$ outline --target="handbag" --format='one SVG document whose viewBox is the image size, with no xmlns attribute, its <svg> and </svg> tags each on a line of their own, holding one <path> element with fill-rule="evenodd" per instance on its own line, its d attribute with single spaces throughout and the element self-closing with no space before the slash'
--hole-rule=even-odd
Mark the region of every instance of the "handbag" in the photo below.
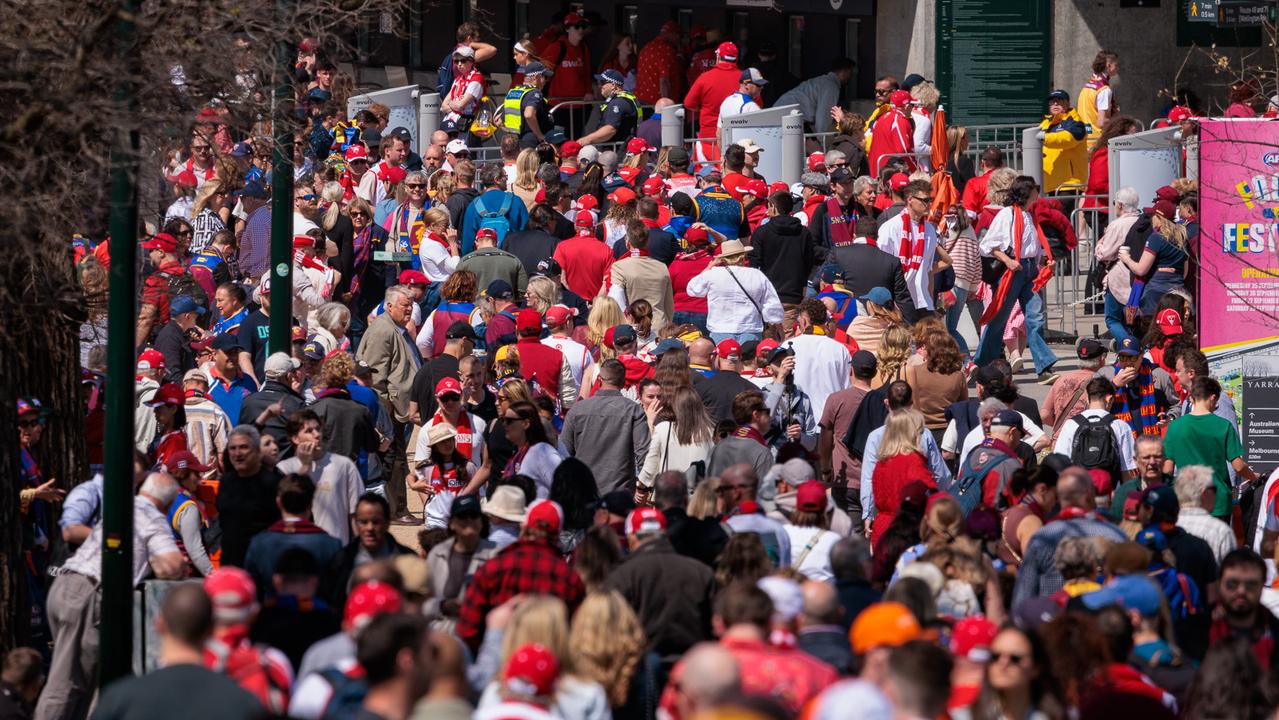
<svg viewBox="0 0 1279 720">
<path fill-rule="evenodd" d="M 732 272 L 730 267 L 725 266 L 725 269 L 733 280 L 742 291 L 755 309 L 760 318 L 761 325 L 766 327 L 768 324 L 764 317 L 761 307 L 759 305 Z"/>
</svg>

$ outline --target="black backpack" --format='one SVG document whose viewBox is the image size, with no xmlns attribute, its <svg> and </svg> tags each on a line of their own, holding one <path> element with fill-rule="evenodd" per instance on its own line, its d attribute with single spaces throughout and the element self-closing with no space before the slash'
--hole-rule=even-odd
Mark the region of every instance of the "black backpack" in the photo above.
<svg viewBox="0 0 1279 720">
<path fill-rule="evenodd" d="M 1072 446 L 1072 460 L 1087 469 L 1102 469 L 1110 473 L 1113 480 L 1118 474 L 1120 465 L 1118 452 L 1111 424 L 1116 419 L 1114 415 L 1108 413 L 1100 418 L 1088 417 L 1081 413 L 1072 418 L 1077 426 Z"/>
</svg>

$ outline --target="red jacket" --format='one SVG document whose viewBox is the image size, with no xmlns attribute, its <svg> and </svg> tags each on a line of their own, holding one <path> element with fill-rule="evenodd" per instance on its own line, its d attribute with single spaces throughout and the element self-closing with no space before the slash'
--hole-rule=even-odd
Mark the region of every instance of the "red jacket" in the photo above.
<svg viewBox="0 0 1279 720">
<path fill-rule="evenodd" d="M 761 224 L 767 216 L 768 204 L 766 200 L 761 199 L 750 206 L 744 209 L 745 214 L 749 229 L 753 233 Z"/>
<path fill-rule="evenodd" d="M 1108 195 L 1109 191 L 1108 162 L 1108 147 L 1101 147 L 1094 152 L 1089 161 L 1089 171 L 1085 195 Z M 1101 213 L 1108 213 L 1108 207 L 1106 201 L 1098 198 L 1084 198 L 1082 208 L 1099 208 Z"/>
<path fill-rule="evenodd" d="M 1031 206 L 1032 217 L 1037 225 L 1041 227 L 1050 227 L 1055 229 L 1061 234 L 1068 249 L 1074 249 L 1078 244 L 1078 239 L 1069 220 L 1062 211 L 1062 206 L 1059 200 L 1049 197 L 1042 197 Z"/>
<path fill-rule="evenodd" d="M 684 98 L 684 105 L 689 111 L 699 111 L 698 137 L 714 137 L 718 123 L 720 106 L 727 97 L 738 90 L 740 85 L 741 69 L 733 62 L 721 61 L 698 77 Z"/>
<path fill-rule="evenodd" d="M 560 374 L 564 361 L 563 354 L 556 348 L 542 344 L 538 338 L 521 337 L 517 342 L 516 349 L 519 357 L 521 374 L 525 379 L 534 380 L 553 398 L 558 397 Z"/>
<path fill-rule="evenodd" d="M 687 286 L 691 280 L 706 269 L 712 260 L 710 253 L 705 250 L 695 252 L 678 254 L 669 267 L 674 300 L 673 305 L 674 312 L 703 313 L 708 313 L 707 301 L 705 297 L 695 297 L 687 295 Z"/>
<path fill-rule="evenodd" d="M 614 260 L 612 250 L 596 237 L 591 236 L 578 236 L 561 242 L 557 245 L 553 257 L 563 268 L 563 282 L 570 290 L 588 301 L 596 297 L 602 287 Z"/>
<path fill-rule="evenodd" d="M 961 202 L 964 209 L 974 215 L 978 214 L 987 203 L 988 184 L 991 172 L 990 171 L 968 180 L 964 187 Z"/>
<path fill-rule="evenodd" d="M 908 117 L 894 107 L 881 115 L 874 124 L 872 130 L 872 140 L 869 152 L 871 176 L 877 176 L 882 169 L 883 164 L 903 158 L 887 158 L 881 162 L 881 158 L 886 155 L 897 155 L 910 152 L 913 145 L 913 133 Z M 913 171 L 916 167 L 915 160 L 906 159 L 909 170 Z"/>
<path fill-rule="evenodd" d="M 872 477 L 873 496 L 877 513 L 873 521 L 871 541 L 873 546 L 877 546 L 879 539 L 891 524 L 900 508 L 902 491 L 911 482 L 918 480 L 931 488 L 936 488 L 936 482 L 922 454 L 918 453 L 909 453 L 877 461 Z"/>
</svg>

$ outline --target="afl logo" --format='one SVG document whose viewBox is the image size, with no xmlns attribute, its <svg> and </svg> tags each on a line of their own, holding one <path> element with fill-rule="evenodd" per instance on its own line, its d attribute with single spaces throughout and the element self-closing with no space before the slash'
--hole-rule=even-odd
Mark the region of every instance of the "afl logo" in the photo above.
<svg viewBox="0 0 1279 720">
<path fill-rule="evenodd" d="M 1264 154 L 1261 161 L 1266 165 L 1273 168 L 1279 167 L 1279 151 L 1272 151 Z"/>
<path fill-rule="evenodd" d="M 830 0 L 830 4 L 833 10 L 838 10 L 841 8 L 843 0 Z"/>
</svg>

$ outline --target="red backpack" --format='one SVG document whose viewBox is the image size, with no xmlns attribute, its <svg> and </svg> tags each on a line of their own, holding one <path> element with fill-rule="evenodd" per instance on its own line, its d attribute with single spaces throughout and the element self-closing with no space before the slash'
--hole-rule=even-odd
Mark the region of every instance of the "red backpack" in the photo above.
<svg viewBox="0 0 1279 720">
<path fill-rule="evenodd" d="M 205 664 L 208 669 L 225 674 L 242 688 L 257 698 L 272 716 L 283 717 L 287 712 L 290 693 L 290 683 L 289 670 L 273 665 L 268 655 L 269 646 L 258 644 L 244 644 L 231 648 L 225 642 L 211 638 L 205 646 Z"/>
</svg>

